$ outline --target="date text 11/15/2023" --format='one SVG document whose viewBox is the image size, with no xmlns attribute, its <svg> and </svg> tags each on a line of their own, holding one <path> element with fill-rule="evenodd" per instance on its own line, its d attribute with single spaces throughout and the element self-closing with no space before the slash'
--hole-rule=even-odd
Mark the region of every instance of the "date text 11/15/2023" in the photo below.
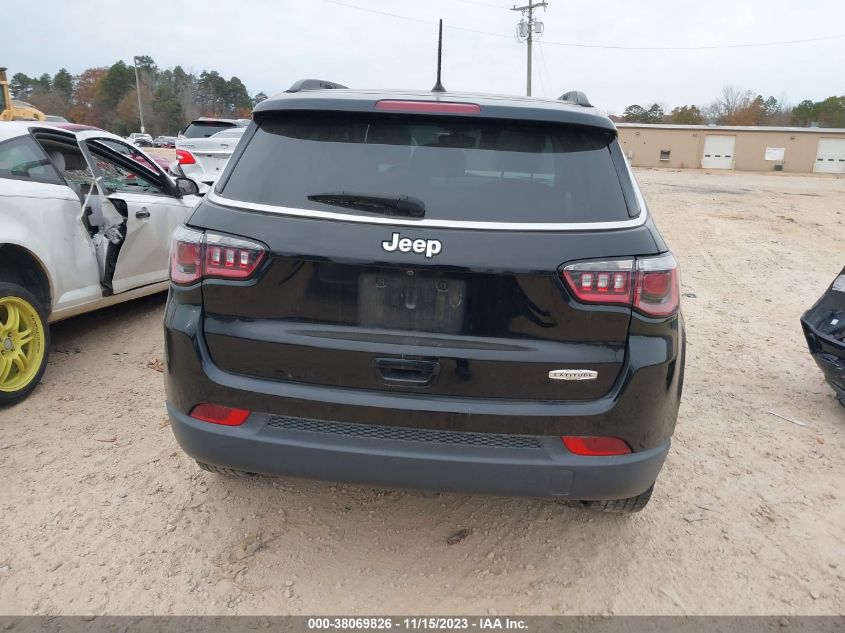
<svg viewBox="0 0 845 633">
<path fill-rule="evenodd" d="M 306 627 L 310 630 L 383 630 L 396 629 L 419 630 L 528 630 L 528 625 L 524 619 L 503 617 L 406 617 L 402 618 L 382 617 L 313 617 L 308 619 Z"/>
</svg>

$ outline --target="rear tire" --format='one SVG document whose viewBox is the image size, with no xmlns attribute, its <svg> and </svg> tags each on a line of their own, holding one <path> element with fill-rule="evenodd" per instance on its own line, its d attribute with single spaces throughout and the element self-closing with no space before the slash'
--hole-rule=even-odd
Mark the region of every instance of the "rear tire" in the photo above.
<svg viewBox="0 0 845 633">
<path fill-rule="evenodd" d="M 628 515 L 639 512 L 645 508 L 651 497 L 654 488 L 654 484 L 638 496 L 623 499 L 613 500 L 591 501 L 579 501 L 571 503 L 574 505 L 587 508 L 594 511 L 613 514 Z"/>
<path fill-rule="evenodd" d="M 235 469 L 220 467 L 198 461 L 196 461 L 199 468 L 207 472 L 220 475 L 231 477 L 251 479 L 258 476 L 256 473 L 252 473 Z"/>
<path fill-rule="evenodd" d="M 18 284 L 0 282 L 0 406 L 10 405 L 21 401 L 32 393 L 42 378 L 48 362 L 50 337 L 47 315 L 42 305 L 33 294 Z"/>
</svg>

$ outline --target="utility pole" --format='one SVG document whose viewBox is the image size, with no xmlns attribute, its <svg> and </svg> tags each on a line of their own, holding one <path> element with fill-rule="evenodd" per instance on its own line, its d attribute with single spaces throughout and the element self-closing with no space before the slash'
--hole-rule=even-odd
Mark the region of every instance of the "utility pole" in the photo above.
<svg viewBox="0 0 845 633">
<path fill-rule="evenodd" d="M 534 9 L 541 7 L 545 8 L 549 5 L 545 0 L 534 3 L 533 0 L 529 0 L 529 4 L 519 7 L 515 6 L 510 10 L 523 12 L 523 16 L 527 15 L 527 23 L 524 18 L 518 25 L 517 38 L 525 38 L 527 45 L 527 64 L 526 95 L 531 97 L 532 89 L 532 51 L 533 37 L 534 33 L 538 34 L 542 34 L 543 30 L 543 22 L 535 22 L 533 15 Z"/>
<path fill-rule="evenodd" d="M 136 85 L 136 90 L 138 98 L 139 111 L 140 125 L 141 129 L 141 133 L 145 133 L 145 129 L 142 108 L 142 103 L 141 96 L 139 78 L 137 61 L 138 57 L 133 55 L 133 66 L 135 71 Z"/>
</svg>

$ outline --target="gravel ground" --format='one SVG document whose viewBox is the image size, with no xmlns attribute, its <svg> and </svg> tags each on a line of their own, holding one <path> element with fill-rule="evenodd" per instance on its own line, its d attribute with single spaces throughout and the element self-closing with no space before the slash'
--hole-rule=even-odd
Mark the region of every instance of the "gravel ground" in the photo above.
<svg viewBox="0 0 845 633">
<path fill-rule="evenodd" d="M 356 613 L 829 614 L 845 612 L 845 505 L 843 495 L 845 409 L 838 406 L 806 350 L 797 319 L 844 265 L 845 178 L 642 170 L 638 174 L 659 225 L 681 263 L 685 314 L 689 335 L 686 387 L 674 446 L 647 511 L 631 518 L 605 516 L 534 500 L 448 495 L 432 498 L 417 493 L 284 479 L 231 480 L 202 472 L 177 448 L 164 411 L 161 373 L 163 296 L 152 297 L 54 325 L 51 362 L 42 384 L 25 403 L 0 411 L 0 612 L 7 614 L 199 614 Z M 448 537 L 463 528 L 470 533 L 456 544 L 447 544 Z M 801 427 L 772 413 L 806 423 Z"/>
</svg>

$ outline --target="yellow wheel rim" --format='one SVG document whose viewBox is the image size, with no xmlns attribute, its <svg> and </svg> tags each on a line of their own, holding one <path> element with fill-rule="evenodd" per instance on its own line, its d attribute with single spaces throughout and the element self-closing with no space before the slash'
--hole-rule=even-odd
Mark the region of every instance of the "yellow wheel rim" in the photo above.
<svg viewBox="0 0 845 633">
<path fill-rule="evenodd" d="M 34 379 L 40 369 L 45 353 L 44 325 L 36 309 L 28 301 L 16 296 L 0 297 L 0 392 L 17 392 L 28 386 Z"/>
</svg>

